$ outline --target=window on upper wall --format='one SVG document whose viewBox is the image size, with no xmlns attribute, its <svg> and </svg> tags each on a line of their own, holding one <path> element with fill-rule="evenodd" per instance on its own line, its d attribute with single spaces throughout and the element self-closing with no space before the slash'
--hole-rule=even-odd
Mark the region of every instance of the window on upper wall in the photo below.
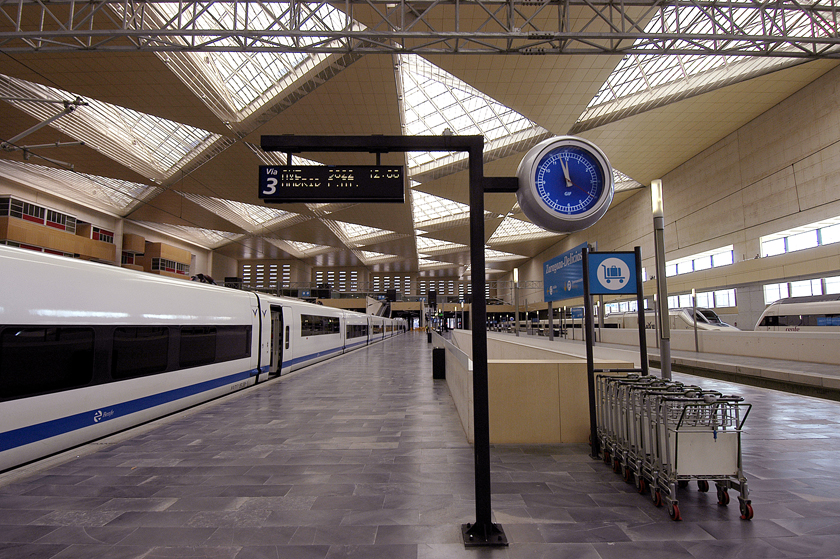
<svg viewBox="0 0 840 559">
<path fill-rule="evenodd" d="M 761 256 L 773 256 L 790 252 L 797 251 L 840 242 L 840 216 L 768 235 L 760 238 Z"/>
<path fill-rule="evenodd" d="M 697 306 L 707 308 L 714 308 L 714 298 L 712 292 L 704 292 L 696 294 Z"/>
<path fill-rule="evenodd" d="M 734 261 L 733 252 L 734 246 L 730 245 L 711 250 L 666 262 L 666 277 L 684 274 L 716 267 L 731 265 Z"/>
<path fill-rule="evenodd" d="M 833 294 L 840 293 L 840 276 L 825 278 L 825 294 Z"/>
<path fill-rule="evenodd" d="M 797 297 L 817 295 L 822 295 L 822 283 L 820 279 L 812 279 L 810 280 L 806 280 L 791 282 L 790 285 L 790 297 Z"/>
<path fill-rule="evenodd" d="M 728 289 L 726 290 L 719 290 L 714 292 L 715 307 L 719 308 L 724 307 L 733 307 L 737 306 L 735 289 Z"/>
<path fill-rule="evenodd" d="M 786 282 L 784 283 L 769 284 L 763 286 L 765 306 L 767 305 L 781 299 L 790 297 L 789 290 L 789 286 Z"/>
</svg>

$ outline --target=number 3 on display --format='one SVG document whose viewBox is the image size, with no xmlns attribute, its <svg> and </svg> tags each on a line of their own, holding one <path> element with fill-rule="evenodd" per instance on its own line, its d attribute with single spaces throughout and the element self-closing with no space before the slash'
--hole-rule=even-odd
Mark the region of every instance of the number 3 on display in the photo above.
<svg viewBox="0 0 840 559">
<path fill-rule="evenodd" d="M 277 190 L 276 188 L 278 183 L 278 179 L 273 177 L 268 177 L 266 180 L 266 184 L 263 190 L 263 195 L 271 195 L 275 194 Z"/>
</svg>

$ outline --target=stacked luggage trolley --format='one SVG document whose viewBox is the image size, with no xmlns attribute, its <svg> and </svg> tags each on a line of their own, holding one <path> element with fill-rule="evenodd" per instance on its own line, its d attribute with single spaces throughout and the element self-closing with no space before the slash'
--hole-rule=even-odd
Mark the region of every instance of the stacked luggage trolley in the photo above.
<svg viewBox="0 0 840 559">
<path fill-rule="evenodd" d="M 681 520 L 676 489 L 687 487 L 690 481 L 696 481 L 700 491 L 707 492 L 714 481 L 719 505 L 726 506 L 730 503 L 729 489 L 738 490 L 741 519 L 749 520 L 754 516 L 746 479 L 743 474 L 741 458 L 741 431 L 751 407 L 741 398 L 647 375 L 631 374 L 612 376 L 596 375 L 597 434 L 605 463 L 609 464 L 641 493 L 649 491 L 655 506 L 667 505 L 672 520 Z"/>
</svg>

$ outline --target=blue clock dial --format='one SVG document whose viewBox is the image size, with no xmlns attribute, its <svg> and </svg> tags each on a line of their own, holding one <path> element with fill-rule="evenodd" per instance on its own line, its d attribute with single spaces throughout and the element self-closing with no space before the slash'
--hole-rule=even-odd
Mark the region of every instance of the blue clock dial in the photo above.
<svg viewBox="0 0 840 559">
<path fill-rule="evenodd" d="M 517 174 L 519 181 L 517 197 L 521 209 L 532 222 L 548 230 L 567 233 L 582 230 L 594 224 L 605 214 L 612 200 L 614 189 L 612 169 L 604 153 L 596 146 L 587 140 L 570 135 L 546 140 L 538 144 L 527 153 L 520 164 Z"/>
<path fill-rule="evenodd" d="M 550 209 L 563 214 L 572 215 L 584 213 L 592 208 L 599 201 L 605 185 L 604 171 L 590 153 L 576 146 L 563 146 L 550 151 L 538 162 L 535 174 L 536 189 L 541 199 Z"/>
</svg>

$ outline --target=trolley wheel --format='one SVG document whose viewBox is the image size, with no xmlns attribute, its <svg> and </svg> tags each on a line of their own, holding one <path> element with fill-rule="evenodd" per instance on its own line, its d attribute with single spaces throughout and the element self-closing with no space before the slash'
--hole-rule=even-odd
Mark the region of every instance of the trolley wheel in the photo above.
<svg viewBox="0 0 840 559">
<path fill-rule="evenodd" d="M 621 465 L 618 459 L 616 457 L 613 462 L 613 470 L 616 474 L 621 472 Z"/>
<path fill-rule="evenodd" d="M 653 503 L 656 507 L 661 507 L 663 503 L 661 494 L 660 489 L 656 488 L 658 489 L 652 489 L 651 492 L 651 496 Z"/>
<path fill-rule="evenodd" d="M 625 467 L 624 470 L 624 481 L 628 483 L 632 483 L 633 481 L 633 474 L 629 467 Z"/>
<path fill-rule="evenodd" d="M 685 488 L 688 486 L 689 482 L 688 480 L 678 480 L 678 487 L 681 488 Z"/>
<path fill-rule="evenodd" d="M 674 521 L 680 521 L 682 520 L 678 505 L 674 504 L 669 507 L 669 514 L 670 518 Z"/>
<path fill-rule="evenodd" d="M 646 491 L 647 487 L 647 484 L 646 480 L 642 477 L 638 477 L 637 480 L 637 488 L 639 493 L 642 494 Z"/>
<path fill-rule="evenodd" d="M 754 512 L 752 507 L 750 503 L 741 503 L 740 507 L 741 511 L 741 516 L 739 517 L 743 520 L 750 520 L 753 518 Z"/>
<path fill-rule="evenodd" d="M 603 453 L 603 459 L 605 464 L 609 464 L 610 462 L 610 455 L 609 451 L 605 449 Z"/>
<path fill-rule="evenodd" d="M 720 487 L 717 489 L 718 503 L 719 506 L 727 506 L 730 502 L 730 497 L 727 489 Z"/>
<path fill-rule="evenodd" d="M 706 480 L 698 480 L 698 490 L 701 492 L 708 492 L 710 488 L 710 483 Z"/>
</svg>

